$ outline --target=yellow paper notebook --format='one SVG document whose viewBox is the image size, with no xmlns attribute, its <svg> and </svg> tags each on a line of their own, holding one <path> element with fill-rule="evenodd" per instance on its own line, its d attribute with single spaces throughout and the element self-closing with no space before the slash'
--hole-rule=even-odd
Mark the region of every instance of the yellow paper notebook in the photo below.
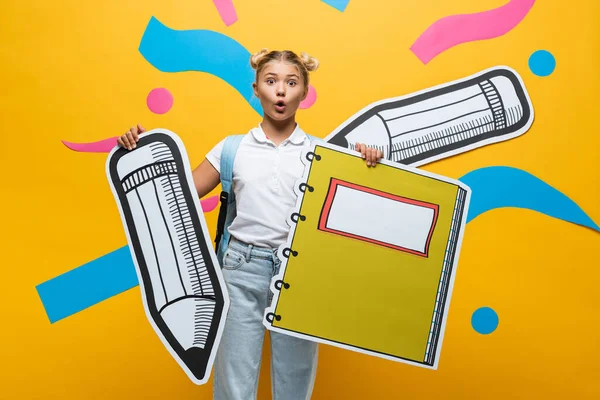
<svg viewBox="0 0 600 400">
<path fill-rule="evenodd" d="M 375 168 L 368 168 L 357 153 L 328 143 L 319 143 L 302 156 L 306 166 L 303 178 L 297 185 L 298 200 L 289 220 L 291 227 L 287 242 L 278 250 L 282 263 L 279 273 L 270 284 L 275 294 L 272 304 L 265 312 L 264 325 L 271 330 L 376 356 L 436 369 L 470 196 L 470 189 L 461 182 L 382 159 Z"/>
</svg>

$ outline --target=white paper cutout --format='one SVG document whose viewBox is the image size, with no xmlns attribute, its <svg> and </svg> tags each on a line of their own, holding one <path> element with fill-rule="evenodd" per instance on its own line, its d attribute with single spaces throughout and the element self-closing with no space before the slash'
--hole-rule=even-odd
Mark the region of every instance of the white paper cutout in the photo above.
<svg viewBox="0 0 600 400">
<path fill-rule="evenodd" d="M 408 165 L 418 166 L 490 144 L 511 139 L 525 133 L 533 122 L 533 108 L 522 79 L 515 70 L 504 66 L 498 66 L 461 79 L 403 96 L 382 100 L 371 104 L 358 112 L 347 120 L 326 137 L 325 141 L 354 150 L 357 142 L 381 149 L 386 159 Z"/>
<path fill-rule="evenodd" d="M 332 179 L 332 184 L 329 189 L 332 200 L 328 200 L 321 219 L 325 223 L 318 228 L 323 230 L 376 243 L 394 248 L 406 249 L 425 254 L 437 214 L 435 205 L 430 206 L 380 192 L 373 191 L 366 188 Z"/>
<path fill-rule="evenodd" d="M 142 134 L 135 149 L 129 151 L 117 146 L 110 152 L 106 165 L 106 173 L 121 216 L 137 273 L 147 318 L 167 349 L 194 383 L 203 384 L 208 381 L 229 308 L 229 298 L 196 191 L 185 147 L 177 135 L 165 129 L 156 129 Z"/>
</svg>

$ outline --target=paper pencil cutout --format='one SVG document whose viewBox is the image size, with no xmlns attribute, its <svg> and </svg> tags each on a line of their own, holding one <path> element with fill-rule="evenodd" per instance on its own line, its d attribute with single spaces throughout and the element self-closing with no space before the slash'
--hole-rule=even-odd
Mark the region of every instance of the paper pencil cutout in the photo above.
<svg viewBox="0 0 600 400">
<path fill-rule="evenodd" d="M 272 279 L 273 302 L 265 312 L 263 323 L 270 330 L 379 357 L 432 369 L 437 368 L 470 199 L 470 189 L 461 182 L 383 159 L 375 168 L 367 168 L 358 153 L 327 143 L 313 145 L 312 150 L 303 155 L 306 166 L 303 176 L 295 188 L 299 198 L 288 221 L 291 227 L 287 242 L 278 249 L 282 262 L 279 274 Z"/>
<path fill-rule="evenodd" d="M 379 101 L 368 106 L 351 117 L 324 139 L 325 141 L 354 150 L 356 142 L 379 148 L 384 154 L 384 158 L 407 165 L 417 166 L 464 152 L 489 144 L 514 138 L 526 132 L 533 122 L 533 108 L 521 77 L 511 68 L 502 66 L 485 70 L 475 75 L 404 96 Z"/>
<path fill-rule="evenodd" d="M 141 136 L 136 148 L 130 151 L 116 146 L 110 153 L 106 165 L 108 178 L 119 209 L 138 276 L 146 315 L 155 331 L 169 351 L 194 383 L 203 384 L 208 380 L 224 325 L 229 305 L 229 299 L 196 192 L 187 155 L 182 142 L 175 134 L 167 130 L 159 129 L 148 132 Z"/>
</svg>

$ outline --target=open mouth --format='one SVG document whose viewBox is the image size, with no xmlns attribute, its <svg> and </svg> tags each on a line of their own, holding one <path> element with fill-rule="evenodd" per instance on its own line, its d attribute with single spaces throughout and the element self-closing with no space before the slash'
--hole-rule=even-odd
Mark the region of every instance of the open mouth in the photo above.
<svg viewBox="0 0 600 400">
<path fill-rule="evenodd" d="M 285 109 L 285 102 L 280 100 L 281 101 L 276 102 L 275 105 L 275 109 L 280 112 L 283 112 Z"/>
</svg>

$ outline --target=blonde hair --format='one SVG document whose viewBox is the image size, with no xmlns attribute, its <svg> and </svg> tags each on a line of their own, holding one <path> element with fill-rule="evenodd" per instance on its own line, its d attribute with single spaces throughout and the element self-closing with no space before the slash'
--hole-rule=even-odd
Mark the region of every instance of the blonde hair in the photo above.
<svg viewBox="0 0 600 400">
<path fill-rule="evenodd" d="M 306 88 L 308 88 L 309 82 L 309 72 L 313 72 L 318 68 L 319 64 L 318 60 L 304 52 L 299 56 L 292 51 L 288 50 L 280 51 L 273 50 L 273 51 L 263 48 L 262 50 L 252 55 L 250 61 L 252 68 L 256 70 L 256 80 L 266 64 L 272 61 L 279 61 L 291 63 L 297 67 L 304 81 Z"/>
</svg>

